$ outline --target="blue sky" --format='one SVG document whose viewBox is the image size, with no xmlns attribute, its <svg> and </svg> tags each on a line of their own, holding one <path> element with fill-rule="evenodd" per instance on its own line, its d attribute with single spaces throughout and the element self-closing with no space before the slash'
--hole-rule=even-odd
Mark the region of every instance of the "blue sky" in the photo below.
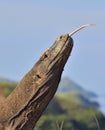
<svg viewBox="0 0 105 130">
<path fill-rule="evenodd" d="M 105 94 L 105 92 L 101 91 L 105 88 L 105 41 L 105 0 L 98 1 L 94 0 L 83 1 L 85 0 L 77 0 L 79 1 L 73 0 L 74 1 L 67 0 L 63 1 L 59 0 L 48 1 L 48 0 L 43 1 L 27 0 L 0 0 L 0 76 L 8 78 L 12 80 L 20 80 L 30 69 L 35 63 L 43 52 L 46 49 L 51 46 L 58 36 L 65 33 L 69 33 L 73 30 L 82 25 L 88 23 L 94 23 L 97 25 L 94 27 L 90 27 L 82 30 L 73 36 L 74 43 L 74 47 L 71 56 L 68 61 L 63 72 L 63 76 L 67 76 L 78 83 L 83 86 L 87 89 L 94 91 L 100 94 Z"/>
</svg>

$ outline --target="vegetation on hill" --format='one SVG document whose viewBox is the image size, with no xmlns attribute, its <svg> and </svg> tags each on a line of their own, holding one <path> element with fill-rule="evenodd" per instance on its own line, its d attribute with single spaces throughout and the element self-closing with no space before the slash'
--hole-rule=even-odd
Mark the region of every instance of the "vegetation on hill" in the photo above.
<svg viewBox="0 0 105 130">
<path fill-rule="evenodd" d="M 4 95 L 7 97 L 13 90 L 16 86 L 18 84 L 16 82 L 12 82 L 4 81 L 0 81 L 0 85 L 3 89 Z"/>
<path fill-rule="evenodd" d="M 105 118 L 99 111 L 92 107 L 85 107 L 83 106 L 78 102 L 74 100 L 74 102 L 71 98 L 71 101 L 65 94 L 65 96 L 61 94 L 57 94 L 50 103 L 47 108 L 43 114 L 43 115 L 39 121 L 37 125 L 36 130 L 40 130 L 44 128 L 44 129 L 49 130 L 56 130 L 57 128 L 56 122 L 60 122 L 64 121 L 64 130 L 94 130 L 98 129 L 97 122 L 96 124 L 96 120 L 97 118 L 101 130 L 105 130 Z"/>
</svg>

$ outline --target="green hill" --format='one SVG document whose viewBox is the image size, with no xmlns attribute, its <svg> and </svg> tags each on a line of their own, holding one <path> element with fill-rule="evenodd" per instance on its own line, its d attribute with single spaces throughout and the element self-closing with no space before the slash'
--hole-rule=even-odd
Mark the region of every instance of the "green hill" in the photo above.
<svg viewBox="0 0 105 130">
<path fill-rule="evenodd" d="M 86 107 L 82 106 L 80 102 L 77 101 L 79 100 L 73 100 L 68 98 L 68 95 L 72 97 L 73 95 L 73 93 L 67 93 L 69 94 L 65 95 L 67 94 L 56 94 L 56 95 L 50 103 L 47 108 L 43 115 L 39 121 L 37 125 L 37 126 L 36 130 L 40 130 L 44 128 L 44 129 L 49 130 L 55 130 L 56 128 L 56 123 L 57 121 L 60 122 L 64 121 L 64 130 L 94 130 L 98 129 L 96 121 L 96 119 L 98 120 L 101 130 L 105 130 L 105 117 L 96 109 L 92 107 Z"/>
<path fill-rule="evenodd" d="M 7 97 L 13 90 L 16 86 L 18 84 L 16 82 L 6 81 L 2 80 L 4 81 L 0 81 L 0 85 L 2 88 L 5 96 Z"/>
</svg>

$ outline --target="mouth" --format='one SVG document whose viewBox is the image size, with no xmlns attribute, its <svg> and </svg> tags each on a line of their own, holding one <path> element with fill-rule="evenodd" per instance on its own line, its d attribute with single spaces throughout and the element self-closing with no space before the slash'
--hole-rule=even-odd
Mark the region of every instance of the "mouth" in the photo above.
<svg viewBox="0 0 105 130">
<path fill-rule="evenodd" d="M 69 55 L 73 46 L 73 42 L 72 38 L 68 35 L 66 36 L 68 36 L 65 43 L 63 44 L 61 50 L 60 54 L 63 55 L 61 54 L 67 55 L 68 54 Z"/>
<path fill-rule="evenodd" d="M 50 60 L 48 68 L 50 68 L 47 70 L 49 70 L 54 67 L 54 68 L 58 69 L 59 68 L 63 68 L 63 67 L 65 64 L 71 52 L 73 45 L 73 41 L 71 37 L 67 34 L 63 34 L 65 35 L 62 35 L 58 38 L 57 39 L 50 49 L 51 51 L 51 55 L 53 55 L 51 59 Z"/>
<path fill-rule="evenodd" d="M 51 47 L 51 51 L 55 50 L 54 51 L 55 55 L 56 54 L 60 52 L 65 49 L 68 44 L 70 44 L 70 42 L 71 40 L 69 35 L 67 34 L 63 34 L 65 35 L 61 35 L 60 38 L 59 36 L 53 45 Z"/>
<path fill-rule="evenodd" d="M 55 43 L 56 45 L 54 52 L 55 50 L 56 55 L 55 58 L 58 57 L 59 58 L 60 57 L 64 58 L 62 57 L 67 57 L 67 54 L 69 56 L 72 48 L 73 46 L 73 41 L 71 37 L 67 34 L 63 34 L 65 35 L 61 35 L 56 41 Z M 58 53 L 56 53 L 56 52 L 57 52 Z"/>
<path fill-rule="evenodd" d="M 53 45 L 52 45 L 50 49 L 52 54 L 53 54 L 54 57 L 56 57 L 61 54 L 69 50 L 70 50 L 70 49 L 73 45 L 73 41 L 71 37 L 67 34 L 63 34 L 65 35 L 62 35 L 59 37 L 57 39 Z"/>
</svg>

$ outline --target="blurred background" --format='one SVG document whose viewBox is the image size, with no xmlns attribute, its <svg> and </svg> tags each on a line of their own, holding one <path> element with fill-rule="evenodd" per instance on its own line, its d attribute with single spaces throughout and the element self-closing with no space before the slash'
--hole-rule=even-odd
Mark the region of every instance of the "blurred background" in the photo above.
<svg viewBox="0 0 105 130">
<path fill-rule="evenodd" d="M 88 91 L 93 92 L 98 95 L 97 101 L 100 103 L 102 112 L 105 113 L 105 71 L 105 12 L 105 0 L 98 1 L 94 0 L 83 1 L 85 0 L 77 0 L 79 1 L 73 0 L 74 1 L 68 0 L 63 1 L 59 0 L 55 0 L 51 1 L 47 0 L 42 1 L 28 0 L 0 0 L 0 76 L 1 80 L 6 79 L 13 81 L 19 81 L 30 69 L 35 63 L 43 52 L 44 51 L 53 44 L 57 37 L 62 34 L 69 33 L 78 27 L 85 24 L 90 23 L 97 24 L 93 27 L 86 28 L 77 33 L 72 37 L 74 41 L 74 47 L 71 56 L 68 61 L 65 67 L 62 77 L 66 77 L 70 79 L 81 86 Z"/>
</svg>

